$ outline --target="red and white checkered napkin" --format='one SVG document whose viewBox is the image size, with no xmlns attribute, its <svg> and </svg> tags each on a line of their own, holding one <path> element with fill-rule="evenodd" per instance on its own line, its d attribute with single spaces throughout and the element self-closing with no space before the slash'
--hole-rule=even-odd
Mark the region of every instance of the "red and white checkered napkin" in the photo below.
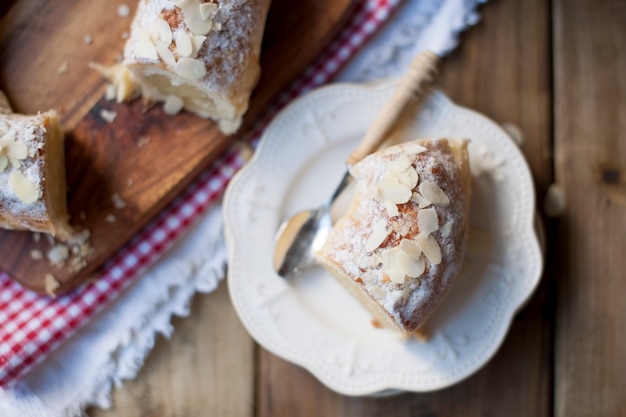
<svg viewBox="0 0 626 417">
<path fill-rule="evenodd" d="M 26 290 L 12 281 L 6 273 L 0 272 L 0 387 L 5 387 L 45 358 L 47 354 L 73 334 L 113 300 L 146 268 L 154 261 L 203 213 L 219 198 L 232 176 L 245 163 L 235 150 L 230 150 L 200 177 L 177 199 L 110 261 L 105 265 L 99 279 L 69 294 L 54 299 Z M 276 101 L 250 137 L 255 144 L 260 133 L 275 113 L 292 99 L 330 80 L 345 64 L 349 59 L 376 31 L 399 4 L 401 0 L 361 0 L 356 6 L 346 26 L 326 50 Z"/>
</svg>

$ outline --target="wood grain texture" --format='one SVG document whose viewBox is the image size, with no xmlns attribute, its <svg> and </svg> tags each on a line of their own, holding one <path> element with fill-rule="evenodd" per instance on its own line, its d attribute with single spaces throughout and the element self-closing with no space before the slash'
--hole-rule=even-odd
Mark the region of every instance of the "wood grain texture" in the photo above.
<svg viewBox="0 0 626 417">
<path fill-rule="evenodd" d="M 259 348 L 258 415 L 264 417 L 284 415 L 313 416 L 476 416 L 550 416 L 552 411 L 551 375 L 552 371 L 552 315 L 549 280 L 545 280 L 530 302 L 517 316 L 503 346 L 486 367 L 462 383 L 438 392 L 421 394 L 404 394 L 384 399 L 352 398 L 339 395 L 326 388 L 307 372 Z M 552 179 L 551 142 L 551 71 L 549 41 L 550 22 L 549 4 L 541 0 L 526 1 L 494 1 L 481 8 L 482 21 L 464 34 L 460 48 L 442 63 L 438 86 L 459 104 L 475 109 L 502 123 L 506 122 L 518 126 L 524 134 L 523 151 L 529 162 L 541 196 Z"/>
<path fill-rule="evenodd" d="M 254 343 L 239 322 L 229 300 L 225 282 L 221 283 L 219 290 L 208 295 L 197 295 L 192 304 L 190 317 L 174 319 L 172 324 L 176 330 L 170 341 L 159 336 L 153 351 L 148 358 L 138 379 L 125 382 L 123 389 L 116 390 L 114 396 L 114 407 L 110 410 L 91 408 L 88 413 L 92 417 L 125 417 L 148 416 L 154 417 L 207 416 L 231 416 L 252 417 L 254 413 Z"/>
<path fill-rule="evenodd" d="M 73 227 L 90 229 L 93 250 L 87 259 L 87 266 L 78 272 L 69 266 L 58 268 L 45 261 L 33 262 L 29 255 L 32 249 L 49 250 L 49 244 L 44 240 L 35 243 L 29 233 L 0 231 L 0 267 L 25 286 L 42 293 L 45 289 L 45 274 L 52 273 L 60 283 L 58 293 L 72 288 L 90 276 L 145 224 L 159 212 L 231 144 L 248 132 L 277 95 L 318 54 L 341 23 L 352 2 L 348 0 L 329 2 L 293 2 L 276 0 L 270 9 L 261 60 L 263 72 L 240 131 L 232 137 L 223 136 L 212 122 L 184 113 L 171 117 L 164 115 L 159 106 L 147 110 L 139 99 L 131 104 L 118 104 L 101 99 L 105 81 L 97 72 L 88 68 L 89 61 L 112 65 L 123 49 L 122 34 L 129 29 L 130 19 L 117 16 L 117 4 L 104 0 L 77 3 L 71 0 L 52 1 L 17 1 L 0 24 L 0 88 L 5 90 L 16 111 L 28 114 L 51 108 L 59 109 L 66 130 L 66 161 L 69 193 L 68 202 Z M 102 110 L 115 111 L 117 116 L 111 124 L 101 117 Z M 125 208 L 115 208 L 113 197 L 116 192 L 125 203 Z M 68 73 L 59 73 L 59 68 L 67 63 Z M 85 42 L 85 36 L 91 37 L 92 43 Z"/>
<path fill-rule="evenodd" d="M 558 223 L 559 251 L 558 304 L 556 326 L 555 416 L 626 416 L 626 369 L 624 365 L 626 305 L 623 300 L 626 289 L 626 261 L 623 256 L 626 243 L 626 113 L 626 4 L 622 1 L 569 1 L 555 0 L 553 9 L 554 23 L 555 123 L 556 180 L 563 187 L 567 199 L 566 210 Z"/>
</svg>

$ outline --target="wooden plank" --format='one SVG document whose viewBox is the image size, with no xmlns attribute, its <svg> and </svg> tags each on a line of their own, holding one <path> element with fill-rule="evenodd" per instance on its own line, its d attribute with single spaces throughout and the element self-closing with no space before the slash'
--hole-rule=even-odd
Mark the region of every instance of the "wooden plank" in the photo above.
<svg viewBox="0 0 626 417">
<path fill-rule="evenodd" d="M 280 415 L 317 416 L 459 415 L 468 416 L 551 416 L 551 381 L 552 359 L 551 317 L 549 281 L 544 280 L 539 290 L 516 318 L 504 344 L 496 355 L 481 371 L 460 384 L 438 392 L 422 394 L 405 394 L 385 399 L 353 398 L 339 395 L 326 388 L 307 372 L 260 349 L 259 358 L 258 415 L 264 417 Z M 529 161 L 541 196 L 552 179 L 551 150 L 551 116 L 549 27 L 549 4 L 541 0 L 512 0 L 504 2 L 490 2 L 481 8 L 482 21 L 463 35 L 460 47 L 443 63 L 440 85 L 453 100 L 484 113 L 497 121 L 516 124 L 524 133 L 525 140 L 522 149 Z"/>
<path fill-rule="evenodd" d="M 175 331 L 170 341 L 159 337 L 138 378 L 124 383 L 123 389 L 115 390 L 113 397 L 114 407 L 109 410 L 93 408 L 87 412 L 91 417 L 180 416 L 227 416 L 252 417 L 254 408 L 254 349 L 253 342 L 239 321 L 230 303 L 224 281 L 217 291 L 208 295 L 196 295 L 191 308 L 191 316 L 183 319 L 177 318 L 172 321 Z"/>
<path fill-rule="evenodd" d="M 626 308 L 623 298 L 626 293 L 626 262 L 624 255 L 626 243 L 626 142 L 623 137 L 626 127 L 626 4 L 622 1 L 554 0 L 555 133 L 556 179 L 563 187 L 567 200 L 566 210 L 559 222 L 559 259 L 557 327 L 556 338 L 555 416 L 626 416 L 626 369 L 624 365 Z"/>
<path fill-rule="evenodd" d="M 5 90 L 16 111 L 28 114 L 56 107 L 61 113 L 64 126 L 67 130 L 66 159 L 69 192 L 68 203 L 73 225 L 90 230 L 92 251 L 87 258 L 87 266 L 77 272 L 68 261 L 66 267 L 57 267 L 45 261 L 34 262 L 29 255 L 33 249 L 48 251 L 50 246 L 45 239 L 35 242 L 27 232 L 0 231 L 0 267 L 24 286 L 40 292 L 45 292 L 45 274 L 52 273 L 60 283 L 58 293 L 72 288 L 89 276 L 175 197 L 232 143 L 246 134 L 283 88 L 315 58 L 342 22 L 352 4 L 351 0 L 327 2 L 311 1 L 294 3 L 284 0 L 276 0 L 270 9 L 261 60 L 263 72 L 240 131 L 232 137 L 223 136 L 212 122 L 185 113 L 172 117 L 165 116 L 159 106 L 147 111 L 140 99 L 129 105 L 109 102 L 101 98 L 105 82 L 97 72 L 88 68 L 89 61 L 112 65 L 123 49 L 122 34 L 129 29 L 130 19 L 117 16 L 117 4 L 106 0 L 97 0 L 75 4 L 72 0 L 47 1 L 17 1 L 0 24 L 0 87 Z M 103 109 L 116 111 L 117 117 L 113 123 L 107 123 L 100 114 Z M 126 205 L 117 209 L 112 198 L 117 193 Z M 59 73 L 58 69 L 67 63 L 68 73 Z M 91 37 L 92 43 L 84 42 L 85 35 Z"/>
</svg>

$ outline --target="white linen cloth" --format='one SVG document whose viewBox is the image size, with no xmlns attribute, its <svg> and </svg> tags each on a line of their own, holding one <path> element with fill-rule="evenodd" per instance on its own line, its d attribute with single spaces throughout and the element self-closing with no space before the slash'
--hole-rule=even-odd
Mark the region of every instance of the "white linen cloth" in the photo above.
<svg viewBox="0 0 626 417">
<path fill-rule="evenodd" d="M 108 308 L 8 390 L 0 390 L 0 417 L 71 417 L 83 415 L 85 408 L 90 405 L 109 407 L 112 387 L 136 376 L 153 345 L 157 332 L 169 337 L 174 330 L 170 322 L 172 315 L 188 316 L 191 297 L 197 292 L 210 293 L 224 277 L 227 259 L 220 205 L 216 205 L 207 212 L 187 234 Z M 350 62 L 334 80 L 344 82 L 362 82 L 400 76 L 416 53 L 428 48 L 442 57 L 456 46 L 459 32 L 478 21 L 477 6 L 488 0 L 406 0 L 386 25 Z"/>
</svg>

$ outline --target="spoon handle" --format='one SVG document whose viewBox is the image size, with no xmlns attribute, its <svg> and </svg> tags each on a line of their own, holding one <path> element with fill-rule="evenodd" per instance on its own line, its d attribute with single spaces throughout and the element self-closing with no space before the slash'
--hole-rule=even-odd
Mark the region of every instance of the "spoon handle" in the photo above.
<svg viewBox="0 0 626 417">
<path fill-rule="evenodd" d="M 393 96 L 377 116 L 357 147 L 349 156 L 346 162 L 350 167 L 377 149 L 392 131 L 394 126 L 408 105 L 421 100 L 424 96 L 428 86 L 434 78 L 438 60 L 438 56 L 429 51 L 424 51 L 416 56 L 410 66 L 409 70 L 399 84 Z"/>
</svg>

